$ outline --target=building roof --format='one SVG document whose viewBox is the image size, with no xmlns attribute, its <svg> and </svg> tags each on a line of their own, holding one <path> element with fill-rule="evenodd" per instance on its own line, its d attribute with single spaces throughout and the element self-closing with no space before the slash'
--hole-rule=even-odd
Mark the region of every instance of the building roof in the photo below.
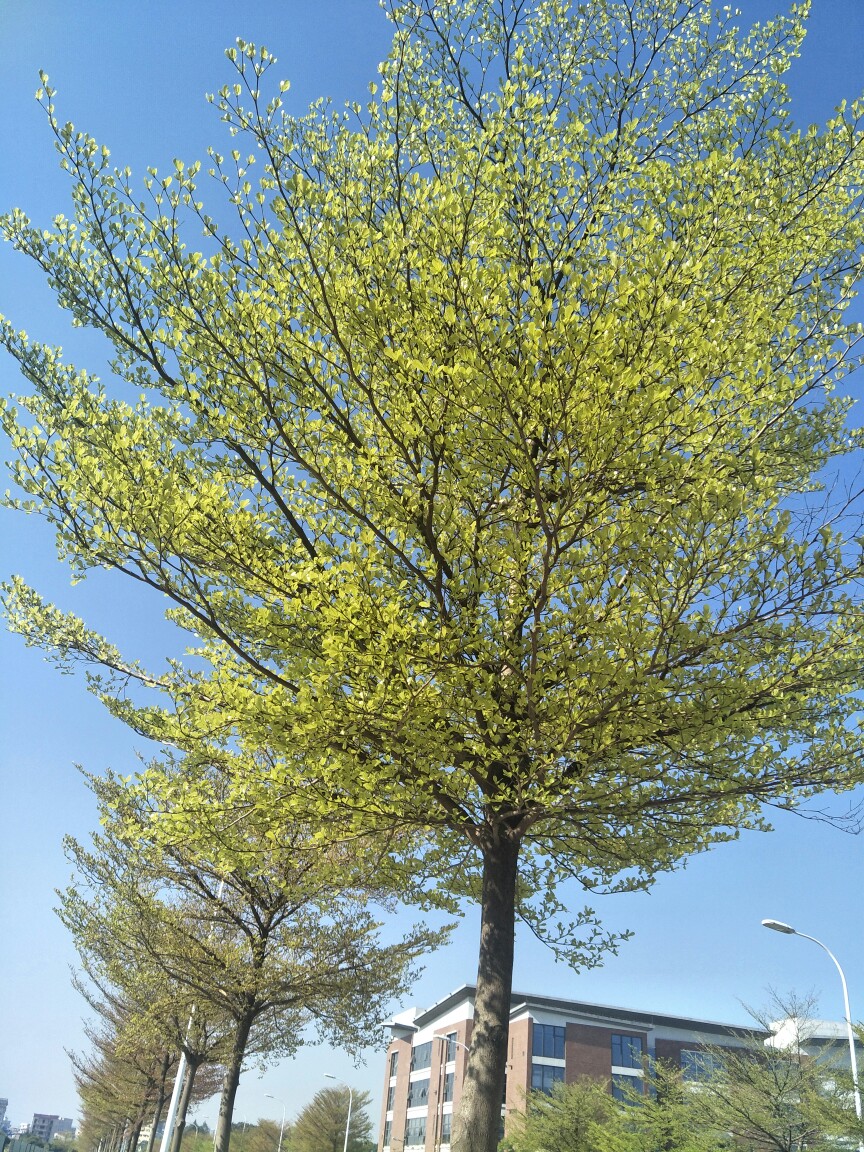
<svg viewBox="0 0 864 1152">
<path fill-rule="evenodd" d="M 608 1024 L 637 1026 L 641 1029 L 671 1028 L 730 1036 L 749 1037 L 767 1035 L 763 1030 L 754 1027 L 607 1005 L 598 1004 L 514 991 L 511 996 L 511 1016 L 539 1010 L 591 1020 L 599 1025 Z M 402 1027 L 417 1030 L 433 1022 L 435 1018 L 455 1008 L 460 1002 L 468 1001 L 473 1005 L 477 986 L 464 984 L 427 1009 L 414 1010 L 413 1017 L 408 1024 L 409 1012 L 404 1012 L 394 1019 Z"/>
</svg>

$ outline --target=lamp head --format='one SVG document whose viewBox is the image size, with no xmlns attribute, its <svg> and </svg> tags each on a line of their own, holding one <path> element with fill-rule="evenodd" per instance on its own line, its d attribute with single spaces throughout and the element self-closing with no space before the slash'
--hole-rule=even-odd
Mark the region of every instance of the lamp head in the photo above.
<svg viewBox="0 0 864 1152">
<path fill-rule="evenodd" d="M 761 920 L 762 926 L 781 933 L 788 934 L 796 934 L 796 929 L 785 923 L 771 919 L 765 919 Z"/>
</svg>

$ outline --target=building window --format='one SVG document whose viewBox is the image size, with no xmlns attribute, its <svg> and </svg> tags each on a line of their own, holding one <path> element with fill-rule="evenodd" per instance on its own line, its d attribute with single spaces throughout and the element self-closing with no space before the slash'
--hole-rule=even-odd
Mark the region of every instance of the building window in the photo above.
<svg viewBox="0 0 864 1152">
<path fill-rule="evenodd" d="M 383 1137 L 383 1147 L 389 1147 L 391 1143 L 392 1133 L 392 1121 L 388 1120 L 385 1121 Z"/>
<path fill-rule="evenodd" d="M 386 1111 L 391 1111 L 393 1108 L 396 1090 L 396 1086 L 391 1084 L 388 1089 L 387 1104 Z"/>
<path fill-rule="evenodd" d="M 565 1033 L 565 1027 L 539 1024 L 535 1022 L 532 1028 L 532 1055 L 542 1057 L 560 1059 L 564 1059 Z"/>
<path fill-rule="evenodd" d="M 390 1057 L 389 1072 L 389 1076 L 392 1077 L 396 1076 L 398 1064 L 398 1056 L 399 1054 L 398 1049 L 391 1053 Z"/>
<path fill-rule="evenodd" d="M 611 1063 L 613 1067 L 642 1068 L 642 1038 L 638 1036 L 613 1034 L 611 1038 Z"/>
<path fill-rule="evenodd" d="M 692 1082 L 706 1080 L 718 1071 L 719 1065 L 717 1058 L 712 1053 L 701 1050 L 685 1050 L 680 1052 L 680 1064 L 683 1080 Z"/>
<path fill-rule="evenodd" d="M 612 1094 L 615 1099 L 622 1102 L 634 1104 L 638 1102 L 638 1098 L 642 1093 L 642 1079 L 630 1075 L 617 1073 L 612 1075 Z"/>
<path fill-rule="evenodd" d="M 454 1073 L 450 1072 L 445 1075 L 444 1086 L 444 1094 L 443 1098 L 444 1102 L 452 1102 L 453 1098 L 454 1080 Z"/>
<path fill-rule="evenodd" d="M 551 1092 L 554 1083 L 564 1081 L 564 1068 L 559 1066 L 532 1063 L 531 1087 L 533 1091 Z"/>
<path fill-rule="evenodd" d="M 408 1108 L 427 1105 L 428 1101 L 430 1082 L 430 1077 L 412 1081 L 409 1084 L 408 1100 L 407 1105 Z"/>
<path fill-rule="evenodd" d="M 406 1123 L 404 1146 L 419 1145 L 424 1145 L 426 1134 L 426 1116 L 408 1119 Z"/>
<path fill-rule="evenodd" d="M 431 1067 L 431 1058 L 432 1042 L 430 1041 L 423 1044 L 418 1045 L 412 1049 L 411 1071 L 415 1071 L 425 1069 Z"/>
<path fill-rule="evenodd" d="M 445 1058 L 445 1062 L 454 1061 L 456 1057 L 457 1043 L 457 1032 L 452 1032 L 447 1034 L 445 1038 L 446 1042 L 445 1046 L 446 1050 Z"/>
<path fill-rule="evenodd" d="M 451 1139 L 452 1123 L 452 1113 L 443 1113 L 441 1127 L 441 1143 L 449 1144 Z"/>
</svg>

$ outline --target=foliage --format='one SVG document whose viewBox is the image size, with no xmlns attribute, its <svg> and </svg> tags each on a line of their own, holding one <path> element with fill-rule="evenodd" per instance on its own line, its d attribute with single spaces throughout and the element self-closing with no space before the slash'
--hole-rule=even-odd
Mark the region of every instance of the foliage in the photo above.
<svg viewBox="0 0 864 1152">
<path fill-rule="evenodd" d="M 279 1140 L 280 1123 L 261 1118 L 254 1124 L 238 1123 L 232 1124 L 231 1143 L 232 1152 L 277 1152 Z M 182 1152 L 212 1152 L 213 1134 L 208 1132 L 205 1124 L 202 1128 L 190 1124 L 184 1132 L 182 1147 Z M 290 1131 L 286 1125 L 286 1134 Z"/>
<path fill-rule="evenodd" d="M 364 1043 L 392 997 L 404 991 L 414 959 L 437 942 L 440 934 L 417 928 L 395 944 L 382 945 L 370 904 L 387 897 L 374 877 L 362 883 L 369 861 L 358 862 L 350 846 L 313 842 L 304 828 L 287 829 L 277 844 L 254 836 L 254 823 L 223 831 L 223 837 L 244 842 L 245 854 L 236 849 L 234 870 L 223 874 L 196 851 L 195 837 L 181 843 L 156 843 L 148 832 L 149 808 L 112 774 L 88 780 L 98 799 L 103 828 L 88 850 L 69 837 L 66 844 L 78 870 L 77 883 L 62 894 L 60 916 L 74 936 L 88 975 L 137 995 L 134 1033 L 142 1040 L 149 1033 L 184 1049 L 192 1076 L 202 1064 L 216 1062 L 224 1066 L 216 1147 L 223 1151 L 228 1145 L 234 1097 L 244 1060 L 256 1055 L 262 1064 L 296 1051 L 308 1026 L 348 1049 Z"/>
<path fill-rule="evenodd" d="M 96 1014 L 96 1022 L 85 1026 L 85 1034 L 90 1044 L 89 1054 L 68 1053 L 80 1101 L 81 1121 L 78 1130 L 78 1141 L 81 1148 L 93 1148 L 105 1141 L 111 1142 L 127 1130 L 136 1135 L 145 1123 L 157 1124 L 170 1090 L 169 1077 L 176 1072 L 177 1054 L 167 1048 L 162 1039 L 139 1027 L 136 1006 L 121 994 L 95 987 L 86 991 L 88 1003 Z"/>
<path fill-rule="evenodd" d="M 811 1018 L 810 1001 L 775 1001 L 775 1013 L 760 1012 L 754 1015 L 761 1034 L 738 1049 L 710 1049 L 716 1071 L 705 1079 L 702 1092 L 695 1094 L 692 1111 L 697 1123 L 725 1133 L 730 1144 L 745 1151 L 755 1148 L 765 1152 L 799 1152 L 803 1147 L 815 1152 L 835 1150 L 838 1145 L 864 1138 L 864 1129 L 855 1117 L 851 1092 L 848 1050 L 835 1045 L 827 1047 L 813 1043 L 814 1024 Z M 782 1043 L 770 1041 L 783 1021 Z"/>
<path fill-rule="evenodd" d="M 300 1111 L 292 1125 L 288 1152 L 342 1152 L 344 1145 L 349 1104 L 349 1089 L 343 1086 L 320 1089 L 310 1102 Z M 365 1092 L 353 1092 L 350 1125 L 348 1136 L 348 1152 L 364 1152 L 371 1136 L 372 1124 L 367 1111 L 370 1101 L 369 1093 Z"/>
<path fill-rule="evenodd" d="M 611 1096 L 606 1085 L 599 1081 L 583 1079 L 566 1085 L 562 1082 L 555 1083 L 550 1092 L 534 1092 L 528 1097 L 524 1114 L 512 1118 L 512 1130 L 508 1132 L 502 1152 L 605 1152 L 604 1135 L 616 1113 L 616 1103 Z"/>
<path fill-rule="evenodd" d="M 181 841 L 213 800 L 275 828 L 325 822 L 391 838 L 382 866 L 409 896 L 447 904 L 480 897 L 482 920 L 475 1031 L 454 1142 L 476 1152 L 494 1148 L 505 1062 L 515 914 L 589 964 L 612 948 L 590 908 L 563 922 L 558 883 L 573 877 L 588 891 L 640 887 L 687 856 L 763 823 L 763 804 L 793 805 L 823 788 L 846 789 L 862 779 L 859 502 L 817 488 L 861 442 L 833 390 L 857 361 L 858 328 L 845 323 L 863 243 L 861 103 L 804 134 L 793 129 L 782 77 L 803 41 L 803 8 L 744 34 L 707 0 L 616 0 L 583 6 L 560 0 L 390 0 L 395 42 L 368 103 L 335 113 L 324 102 L 297 118 L 267 94 L 272 57 L 243 41 L 229 53 L 238 74 L 215 101 L 238 146 L 209 165 L 236 216 L 202 205 L 197 164 L 150 176 L 143 193 L 91 138 L 58 121 L 47 81 L 42 96 L 72 188 L 74 215 L 42 230 L 16 210 L 4 219 L 5 237 L 39 264 L 75 322 L 102 330 L 113 350 L 107 386 L 5 323 L 0 336 L 34 389 L 4 410 L 23 507 L 47 516 L 74 575 L 111 568 L 159 591 L 193 646 L 188 658 L 151 673 L 16 580 L 6 591 L 10 623 L 31 642 L 101 669 L 89 682 L 115 715 L 176 752 L 168 770 L 154 764 L 146 786 L 165 797 L 164 834 Z"/>
</svg>

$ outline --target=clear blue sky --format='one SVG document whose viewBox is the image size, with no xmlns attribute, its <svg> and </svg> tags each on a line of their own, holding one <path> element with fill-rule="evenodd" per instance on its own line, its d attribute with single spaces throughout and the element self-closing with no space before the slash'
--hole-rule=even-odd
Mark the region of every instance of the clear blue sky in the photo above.
<svg viewBox="0 0 864 1152">
<path fill-rule="evenodd" d="M 32 98 L 42 67 L 58 89 L 58 114 L 93 134 L 121 165 L 169 167 L 172 157 L 205 158 L 206 144 L 222 140 L 218 118 L 203 96 L 231 78 L 222 52 L 237 36 L 267 45 L 279 58 L 279 73 L 292 79 L 291 97 L 298 110 L 318 95 L 361 100 L 388 43 L 388 25 L 374 0 L 253 0 L 245 6 L 220 0 L 0 0 L 0 210 L 19 205 L 38 223 L 68 209 L 67 188 L 55 160 L 43 115 Z M 818 992 L 820 1014 L 837 1019 L 843 1010 L 835 970 L 815 945 L 764 931 L 758 921 L 768 916 L 787 920 L 828 942 L 846 966 L 855 1016 L 864 1017 L 864 940 L 860 912 L 863 840 L 787 815 L 772 836 L 751 835 L 693 861 L 686 871 L 660 880 L 650 895 L 607 898 L 598 904 L 609 926 L 634 929 L 637 936 L 601 969 L 576 976 L 525 935 L 518 942 L 516 988 L 731 1021 L 746 1019 L 741 1003 L 762 1004 L 768 988 Z M 82 1005 L 68 983 L 74 953 L 51 907 L 70 873 L 60 845 L 65 832 L 84 838 L 96 821 L 91 798 L 73 766 L 133 772 L 145 744 L 107 716 L 75 677 L 62 677 L 16 637 L 0 635 L 0 1092 L 15 1124 L 37 1111 L 77 1115 L 77 1098 L 64 1048 L 83 1048 Z M 160 604 L 105 576 L 74 589 L 54 557 L 51 535 L 41 521 L 6 512 L 0 516 L 0 579 L 18 571 L 58 604 L 80 613 L 125 648 L 155 663 L 166 654 L 171 635 L 158 625 Z M 797 119 L 804 124 L 827 116 L 838 101 L 864 91 L 864 0 L 815 0 L 810 35 L 791 79 Z M 322 1086 L 326 1071 L 374 1093 L 376 1122 L 383 1066 L 378 1050 L 370 1049 L 367 1066 L 356 1071 L 345 1053 L 306 1048 L 298 1058 L 260 1075 L 254 1068 L 242 1077 L 236 1119 L 281 1115 L 268 1093 L 286 1103 L 289 1117 Z M 32 267 L 5 248 L 0 251 L 0 311 L 38 338 L 63 344 L 73 361 L 99 366 L 99 344 L 70 329 Z M 446 951 L 432 957 L 410 1000 L 426 1006 L 475 975 L 476 921 L 470 917 Z M 6 394 L 19 386 L 13 363 L 0 359 L 0 389 Z M 745 19 L 771 14 L 769 0 L 744 3 Z M 212 1123 L 215 1107 L 208 1103 L 197 1114 Z M 860 393 L 861 374 L 849 384 Z"/>
</svg>

